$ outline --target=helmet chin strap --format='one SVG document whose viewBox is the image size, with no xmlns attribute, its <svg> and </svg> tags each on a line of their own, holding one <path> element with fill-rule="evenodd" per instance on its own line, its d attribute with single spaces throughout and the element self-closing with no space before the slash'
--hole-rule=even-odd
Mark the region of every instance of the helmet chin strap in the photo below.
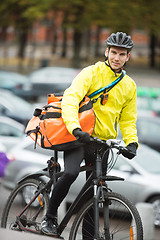
<svg viewBox="0 0 160 240">
<path fill-rule="evenodd" d="M 105 63 L 109 68 L 110 66 L 111 70 L 115 73 L 115 76 L 117 76 L 117 73 L 120 73 L 123 69 L 126 64 L 126 62 L 121 68 L 117 69 L 120 70 L 118 72 L 116 71 L 112 68 L 110 64 L 107 56 L 105 59 Z M 106 62 L 108 59 L 108 63 Z"/>
</svg>

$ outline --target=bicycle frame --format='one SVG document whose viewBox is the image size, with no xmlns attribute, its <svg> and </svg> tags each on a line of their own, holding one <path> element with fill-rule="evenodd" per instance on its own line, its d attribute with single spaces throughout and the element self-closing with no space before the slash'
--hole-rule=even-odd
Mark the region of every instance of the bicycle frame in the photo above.
<svg viewBox="0 0 160 240">
<path fill-rule="evenodd" d="M 102 187 L 106 186 L 105 187 L 107 191 L 108 190 L 107 185 L 104 181 L 123 180 L 122 178 L 113 176 L 102 176 L 102 160 L 99 152 L 97 150 L 97 157 L 95 166 L 81 166 L 80 168 L 80 172 L 87 171 L 92 171 L 89 177 L 83 186 L 81 190 L 76 198 L 71 205 L 58 227 L 58 232 L 61 236 L 61 234 L 67 225 L 72 216 L 77 210 L 81 208 L 84 203 L 92 197 L 93 197 L 94 205 L 94 211 L 95 231 L 95 238 L 98 239 L 99 237 L 99 232 L 98 219 L 99 215 L 97 206 L 100 195 L 103 192 Z M 57 180 L 63 173 L 63 171 L 58 172 L 54 170 L 52 177 L 44 186 L 44 187 L 37 191 L 36 195 L 34 197 L 21 212 L 18 217 L 20 217 L 33 202 L 36 198 L 41 193 L 48 188 L 50 188 L 52 184 L 54 184 Z M 29 178 L 38 178 L 42 176 L 45 176 L 50 177 L 46 167 L 45 169 L 39 171 L 34 174 L 28 176 L 20 181 L 21 182 Z M 57 152 L 55 150 L 54 159 L 55 165 L 58 161 Z M 109 204 L 108 204 L 104 208 L 108 217 L 109 214 L 108 208 Z M 106 219 L 105 226 L 107 230 L 108 228 L 108 222 Z M 109 237 L 109 233 L 108 231 L 108 235 Z"/>
<path fill-rule="evenodd" d="M 95 167 L 81 167 L 81 171 L 85 171 L 92 170 L 92 172 L 82 188 L 80 192 L 74 201 L 71 205 L 66 214 L 59 225 L 58 229 L 58 233 L 61 234 L 65 228 L 71 217 L 76 210 L 77 209 L 81 208 L 84 203 L 92 197 L 93 197 L 94 205 L 94 211 L 95 231 L 95 239 L 99 239 L 99 232 L 98 219 L 99 215 L 97 206 L 100 195 L 102 191 L 101 190 L 101 189 L 104 185 L 108 191 L 107 184 L 104 182 L 108 180 L 111 181 L 115 180 L 119 180 L 123 181 L 124 179 L 119 177 L 113 176 L 102 176 L 102 160 L 99 152 L 97 152 L 97 155 Z M 105 208 L 108 213 L 108 217 L 109 215 L 109 211 L 108 209 L 109 203 Z M 106 221 L 105 226 L 108 230 L 108 226 Z M 108 235 L 109 237 L 109 232 Z"/>
</svg>

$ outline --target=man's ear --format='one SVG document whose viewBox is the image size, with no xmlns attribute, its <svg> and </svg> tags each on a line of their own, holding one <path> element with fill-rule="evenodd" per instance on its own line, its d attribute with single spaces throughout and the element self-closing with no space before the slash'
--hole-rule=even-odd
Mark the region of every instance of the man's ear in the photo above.
<svg viewBox="0 0 160 240">
<path fill-rule="evenodd" d="M 106 48 L 105 52 L 105 56 L 108 57 L 108 48 Z"/>
<path fill-rule="evenodd" d="M 130 57 L 130 51 L 127 55 L 126 63 L 129 59 Z"/>
</svg>

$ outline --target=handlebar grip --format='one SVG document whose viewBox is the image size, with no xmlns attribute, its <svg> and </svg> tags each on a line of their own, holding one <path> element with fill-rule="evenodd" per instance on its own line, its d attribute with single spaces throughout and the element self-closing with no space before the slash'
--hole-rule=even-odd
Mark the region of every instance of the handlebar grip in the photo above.
<svg viewBox="0 0 160 240">
<path fill-rule="evenodd" d="M 119 146 L 119 150 L 118 154 L 121 154 L 129 152 L 127 151 L 129 150 L 125 147 Z"/>
</svg>

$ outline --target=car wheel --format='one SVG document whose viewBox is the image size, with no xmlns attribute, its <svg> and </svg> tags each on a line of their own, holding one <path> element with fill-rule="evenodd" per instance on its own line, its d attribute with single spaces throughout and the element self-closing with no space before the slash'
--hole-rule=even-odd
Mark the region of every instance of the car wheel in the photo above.
<svg viewBox="0 0 160 240">
<path fill-rule="evenodd" d="M 153 204 L 154 216 L 154 224 L 156 227 L 160 227 L 160 195 L 158 195 L 154 197 L 149 200 L 149 203 Z"/>
</svg>

